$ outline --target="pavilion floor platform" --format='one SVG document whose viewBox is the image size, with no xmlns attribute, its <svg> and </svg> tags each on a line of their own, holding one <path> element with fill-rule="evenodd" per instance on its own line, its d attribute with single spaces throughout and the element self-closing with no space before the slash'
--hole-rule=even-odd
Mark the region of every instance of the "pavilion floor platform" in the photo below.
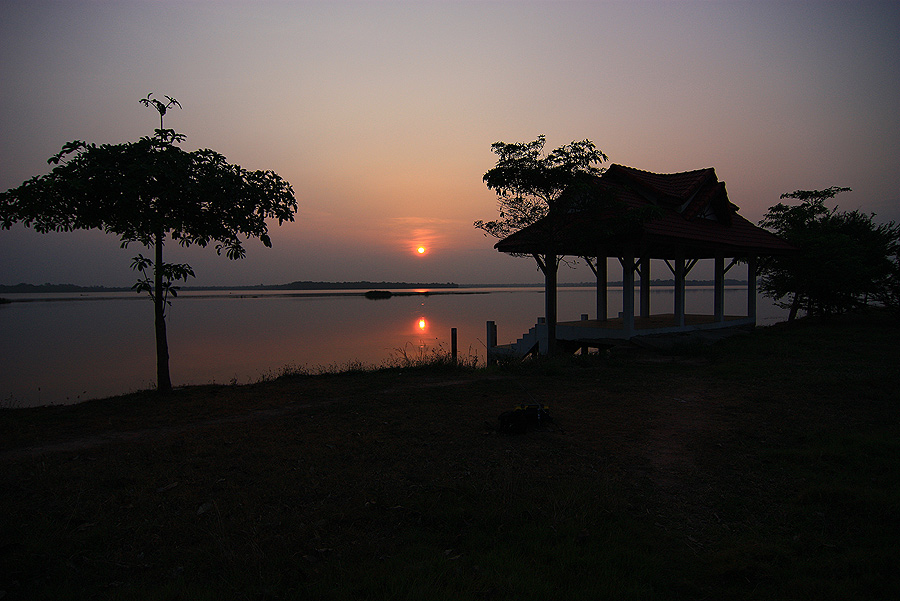
<svg viewBox="0 0 900 601">
<path fill-rule="evenodd" d="M 674 335 L 683 334 L 695 331 L 716 330 L 735 328 L 744 329 L 755 324 L 755 319 L 745 316 L 726 315 L 722 321 L 717 321 L 714 315 L 688 314 L 684 315 L 684 326 L 679 325 L 674 314 L 657 314 L 644 317 L 635 316 L 633 331 L 626 330 L 623 318 L 614 318 L 603 321 L 593 320 L 566 321 L 557 323 L 557 340 L 609 343 L 645 336 Z"/>
<path fill-rule="evenodd" d="M 678 327 L 674 313 L 667 314 L 657 314 L 644 317 L 634 316 L 635 330 L 650 330 L 664 328 Z M 562 325 L 581 328 L 609 330 L 624 330 L 624 319 L 619 317 L 607 319 L 603 321 L 597 320 L 564 321 L 558 322 L 558 326 Z M 715 315 L 685 314 L 685 327 L 717 325 L 724 328 L 731 322 L 753 320 L 745 316 L 738 316 L 728 315 L 724 316 L 724 322 L 716 322 Z"/>
<path fill-rule="evenodd" d="M 627 342 L 659 348 L 667 348 L 691 342 L 716 340 L 751 329 L 755 326 L 755 319 L 747 316 L 729 315 L 718 321 L 714 315 L 686 314 L 683 326 L 679 326 L 674 314 L 658 314 L 645 317 L 635 316 L 633 329 L 627 331 L 623 317 L 601 320 L 562 321 L 557 323 L 556 341 L 561 349 L 573 351 L 580 348 L 601 348 L 615 346 Z M 538 350 L 546 349 L 547 332 L 545 323 L 539 323 L 515 343 L 496 345 L 490 349 L 490 354 L 496 356 L 524 356 Z"/>
</svg>

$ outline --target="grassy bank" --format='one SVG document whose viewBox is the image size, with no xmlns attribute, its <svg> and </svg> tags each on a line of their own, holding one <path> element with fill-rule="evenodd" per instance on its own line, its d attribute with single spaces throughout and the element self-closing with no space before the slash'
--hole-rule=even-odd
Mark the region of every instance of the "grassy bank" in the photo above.
<svg viewBox="0 0 900 601">
<path fill-rule="evenodd" d="M 163 398 L 144 393 L 72 406 L 0 410 L 0 591 L 15 599 L 889 599 L 900 589 L 895 567 L 900 551 L 900 394 L 896 322 L 877 314 L 763 330 L 711 346 L 669 355 L 634 352 L 479 370 L 440 367 L 286 377 L 247 386 L 190 387 Z M 555 424 L 520 436 L 499 436 L 485 424 L 523 401 L 548 404 Z"/>
</svg>

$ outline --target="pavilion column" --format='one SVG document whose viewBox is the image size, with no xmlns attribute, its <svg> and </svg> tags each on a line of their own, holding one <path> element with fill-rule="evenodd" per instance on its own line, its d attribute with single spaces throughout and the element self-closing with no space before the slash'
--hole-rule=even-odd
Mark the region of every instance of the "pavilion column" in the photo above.
<svg viewBox="0 0 900 601">
<path fill-rule="evenodd" d="M 641 254 L 640 263 L 640 276 L 641 280 L 640 293 L 640 317 L 645 318 L 650 317 L 650 257 L 645 252 Z"/>
<path fill-rule="evenodd" d="M 634 306 L 634 252 L 629 252 L 624 255 L 621 260 L 623 271 L 623 325 L 626 335 L 630 337 L 634 332 L 635 321 Z"/>
<path fill-rule="evenodd" d="M 757 286 L 756 274 L 757 264 L 757 258 L 755 255 L 748 258 L 748 275 L 747 273 L 748 285 L 747 316 L 753 319 L 754 325 L 756 322 L 756 318 Z"/>
<path fill-rule="evenodd" d="M 597 300 L 596 304 L 597 312 L 597 320 L 602 322 L 607 320 L 608 308 L 608 280 L 607 257 L 598 256 L 595 272 L 597 288 Z"/>
<path fill-rule="evenodd" d="M 558 255 L 553 253 L 541 254 L 536 253 L 532 255 L 545 277 L 545 318 L 547 330 L 547 354 L 554 354 L 556 349 L 557 303 L 557 281 Z"/>
<path fill-rule="evenodd" d="M 674 305 L 675 321 L 677 326 L 681 327 L 685 326 L 685 279 L 686 275 L 685 268 L 685 259 L 682 253 L 675 259 L 675 275 Z"/>
<path fill-rule="evenodd" d="M 715 272 L 714 295 L 714 308 L 715 322 L 719 323 L 724 321 L 724 278 L 725 274 L 724 257 L 721 252 L 717 252 L 715 256 Z"/>
<path fill-rule="evenodd" d="M 556 350 L 557 301 L 557 275 L 558 257 L 554 254 L 547 254 L 545 260 L 546 265 L 545 280 L 545 314 L 547 322 L 547 334 L 548 332 L 547 349 L 548 355 L 554 355 Z"/>
</svg>

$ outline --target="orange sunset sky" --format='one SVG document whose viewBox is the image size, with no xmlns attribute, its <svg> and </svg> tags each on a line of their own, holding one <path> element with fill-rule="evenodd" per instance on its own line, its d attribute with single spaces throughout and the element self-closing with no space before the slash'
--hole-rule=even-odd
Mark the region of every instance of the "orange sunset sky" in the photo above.
<svg viewBox="0 0 900 601">
<path fill-rule="evenodd" d="M 236 285 L 313 280 L 354 280 L 480 283 L 540 282 L 534 261 L 501 256 L 471 222 L 496 216 L 496 198 L 481 180 L 496 160 L 489 147 L 494 141 L 529 141 L 545 133 L 549 150 L 573 140 L 590 139 L 615 162 L 660 173 L 714 167 L 742 214 L 755 223 L 783 192 L 846 185 L 854 190 L 836 198 L 841 208 L 876 212 L 878 222 L 900 218 L 900 2 L 645 1 L 627 2 L 513 1 L 349 2 L 0 0 L 0 190 L 50 170 L 45 160 L 71 139 L 113 144 L 151 134 L 159 117 L 137 101 L 149 92 L 176 97 L 185 108 L 167 114 L 165 125 L 187 135 L 186 150 L 208 146 L 248 169 L 273 169 L 292 184 L 300 207 L 294 223 L 271 228 L 272 250 L 251 241 L 245 261 L 231 262 L 209 249 L 185 251 L 170 246 L 167 260 L 191 263 L 197 275 L 191 285 Z M 95 231 L 47 235 L 16 227 L 0 233 L 0 284 L 47 282 L 128 287 L 134 278 L 128 264 L 141 248 L 120 249 L 117 239 Z M 591 280 L 588 269 L 562 269 L 561 281 Z"/>
</svg>

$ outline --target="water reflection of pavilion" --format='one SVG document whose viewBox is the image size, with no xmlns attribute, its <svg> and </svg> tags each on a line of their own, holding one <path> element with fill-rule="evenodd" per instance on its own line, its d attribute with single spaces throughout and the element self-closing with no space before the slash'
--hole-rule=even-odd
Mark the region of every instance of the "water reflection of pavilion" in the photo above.
<svg viewBox="0 0 900 601">
<path fill-rule="evenodd" d="M 496 325 L 488 321 L 488 361 L 499 356 L 523 356 L 530 353 L 550 354 L 556 350 L 574 351 L 579 348 L 608 346 L 645 337 L 725 334 L 756 326 L 756 258 L 796 251 L 789 243 L 738 215 L 738 208 L 729 201 L 724 182 L 719 182 L 713 168 L 670 174 L 657 174 L 613 164 L 602 176 L 588 178 L 566 191 L 548 216 L 494 244 L 500 252 L 533 256 L 545 277 L 545 316 L 514 344 L 498 345 Z M 597 284 L 596 319 L 582 313 L 580 321 L 557 322 L 557 269 L 561 257 L 582 257 L 595 273 Z M 713 306 L 709 314 L 685 314 L 685 279 L 700 260 L 713 260 L 715 277 Z M 675 281 L 674 307 L 665 314 L 650 315 L 650 259 L 664 260 Z M 725 274 L 740 261 L 748 263 L 747 308 L 745 315 L 726 315 L 724 311 Z M 610 256 L 618 259 L 622 267 L 622 311 L 618 318 L 607 318 L 607 260 Z M 635 274 L 640 284 L 639 308 L 634 307 Z"/>
</svg>

